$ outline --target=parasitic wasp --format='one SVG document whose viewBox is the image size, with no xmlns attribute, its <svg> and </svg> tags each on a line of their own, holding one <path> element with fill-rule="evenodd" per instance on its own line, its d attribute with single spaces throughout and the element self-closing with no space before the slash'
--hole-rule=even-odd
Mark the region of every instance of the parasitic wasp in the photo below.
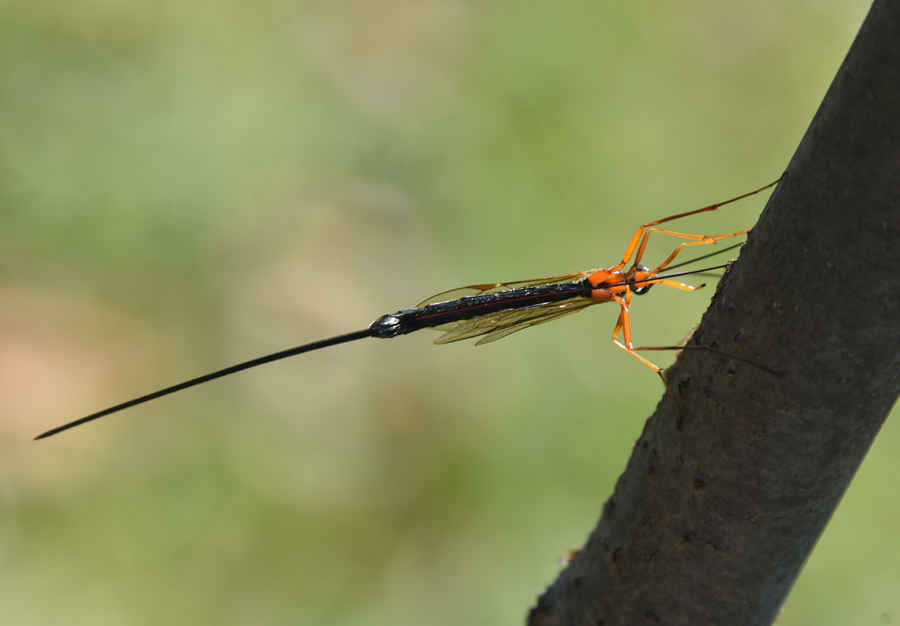
<svg viewBox="0 0 900 626">
<path fill-rule="evenodd" d="M 678 402 L 662 370 L 638 353 L 645 350 L 701 349 L 719 353 L 735 359 L 744 360 L 706 345 L 633 347 L 629 312 L 633 296 L 645 294 L 653 285 L 664 285 L 689 292 L 699 289 L 705 285 L 692 286 L 672 279 L 728 267 L 730 263 L 689 271 L 671 272 L 675 269 L 737 247 L 741 244 L 676 265 L 671 264 L 685 247 L 710 244 L 747 234 L 751 228 L 721 235 L 695 235 L 659 228 L 663 224 L 716 209 L 774 187 L 783 177 L 775 182 L 727 201 L 642 224 L 631 238 L 620 261 L 609 267 L 565 275 L 513 282 L 474 285 L 437 294 L 412 308 L 381 316 L 365 329 L 313 342 L 240 363 L 121 403 L 44 432 L 34 439 L 43 439 L 82 424 L 167 395 L 248 369 L 304 353 L 366 338 L 391 338 L 425 329 L 443 331 L 434 343 L 441 344 L 479 337 L 477 345 L 498 340 L 520 330 L 578 312 L 593 305 L 610 302 L 617 303 L 620 312 L 611 337 L 617 346 L 638 359 L 658 374 L 680 413 Z M 650 233 L 661 233 L 685 239 L 658 265 L 652 268 L 641 264 Z"/>
</svg>

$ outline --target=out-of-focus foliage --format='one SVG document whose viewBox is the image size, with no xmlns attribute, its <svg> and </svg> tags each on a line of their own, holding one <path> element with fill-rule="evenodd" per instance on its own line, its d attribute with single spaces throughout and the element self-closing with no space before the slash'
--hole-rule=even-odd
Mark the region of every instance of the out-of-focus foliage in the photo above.
<svg viewBox="0 0 900 626">
<path fill-rule="evenodd" d="M 662 389 L 655 376 L 608 341 L 616 312 L 601 307 L 475 350 L 469 343 L 434 348 L 424 335 L 340 346 L 205 386 L 36 444 L 29 437 L 52 426 L 155 388 L 270 351 L 363 327 L 376 317 L 458 285 L 572 272 L 615 263 L 638 223 L 730 198 L 780 176 L 862 20 L 866 4 L 790 0 L 779 3 L 401 0 L 81 2 L 0 0 L 0 623 L 20 626 L 157 624 L 474 625 L 519 624 L 540 588 L 554 579 L 561 557 L 584 540 Z M 882 490 L 899 472 L 896 429 L 888 427 L 867 461 L 786 607 L 781 624 L 874 624 L 900 615 L 900 506 Z M 698 318 L 710 296 L 657 289 L 635 305 L 635 333 L 643 345 L 677 342 Z M 756 198 L 684 226 L 701 232 L 730 232 L 753 224 L 763 202 Z M 650 257 L 666 253 L 674 242 L 659 240 Z"/>
</svg>

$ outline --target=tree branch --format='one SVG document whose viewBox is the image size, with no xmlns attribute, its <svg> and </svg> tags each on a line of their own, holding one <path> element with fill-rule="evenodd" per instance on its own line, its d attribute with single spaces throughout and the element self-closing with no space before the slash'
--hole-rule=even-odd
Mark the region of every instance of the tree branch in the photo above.
<svg viewBox="0 0 900 626">
<path fill-rule="evenodd" d="M 612 625 L 644 623 L 770 625 L 900 392 L 900 159 L 900 1 L 876 0 L 823 102 L 735 267 L 726 275 L 693 340 L 785 372 L 780 378 L 741 362 L 698 351 L 685 351 L 668 376 L 679 394 L 684 417 L 680 420 L 670 399 L 664 398 L 638 441 L 626 469 L 585 547 L 530 611 L 529 626 Z"/>
</svg>

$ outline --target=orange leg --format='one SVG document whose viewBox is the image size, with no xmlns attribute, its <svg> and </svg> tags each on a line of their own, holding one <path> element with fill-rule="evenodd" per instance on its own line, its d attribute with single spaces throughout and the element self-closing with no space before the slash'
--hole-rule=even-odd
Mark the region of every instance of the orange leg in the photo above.
<svg viewBox="0 0 900 626">
<path fill-rule="evenodd" d="M 612 337 L 613 341 L 617 346 L 633 356 L 652 369 L 658 374 L 670 396 L 673 400 L 679 415 L 682 415 L 679 403 L 664 374 L 661 368 L 657 366 L 637 353 L 633 345 L 631 337 L 630 318 L 628 308 L 628 304 L 621 297 L 614 295 L 616 302 L 620 305 L 621 309 Z M 623 334 L 624 344 L 617 339 L 620 332 Z M 629 296 L 631 291 L 625 293 Z M 626 298 L 630 301 L 630 297 Z"/>
<path fill-rule="evenodd" d="M 683 415 L 677 398 L 669 384 L 662 369 L 640 355 L 637 351 L 686 350 L 702 350 L 719 354 L 726 357 L 746 363 L 776 376 L 781 376 L 783 373 L 754 362 L 707 345 L 654 346 L 638 347 L 633 346 L 630 323 L 629 307 L 632 293 L 628 291 L 625 299 L 617 295 L 613 296 L 616 302 L 620 305 L 621 309 L 612 337 L 615 344 L 620 348 L 633 356 L 657 373 L 673 401 L 680 416 Z M 659 284 L 665 284 L 677 288 L 691 291 L 701 288 L 668 281 L 658 281 Z M 620 342 L 618 337 L 622 332 L 624 343 Z"/>
<path fill-rule="evenodd" d="M 694 286 L 683 283 L 678 283 L 674 281 L 668 280 L 657 280 L 653 281 L 648 281 L 657 284 L 661 284 L 675 288 L 687 291 L 695 291 L 705 287 L 705 284 Z"/>
<path fill-rule="evenodd" d="M 733 233 L 717 235 L 694 235 L 659 229 L 651 228 L 646 233 L 632 267 L 632 270 L 637 266 L 641 259 L 647 239 L 651 232 L 657 232 L 695 240 L 679 244 L 675 249 L 657 268 L 652 271 L 652 274 L 656 274 L 670 264 L 677 256 L 683 248 L 689 246 L 713 244 L 720 240 L 743 235 L 749 232 L 752 228 L 749 228 Z"/>
<path fill-rule="evenodd" d="M 783 179 L 784 175 L 776 181 L 756 190 L 726 201 L 652 222 L 640 225 L 626 248 L 621 262 L 609 270 L 614 271 L 620 270 L 630 261 L 636 250 L 638 251 L 633 266 L 638 265 L 645 249 L 649 234 L 648 230 L 655 226 L 685 217 L 705 212 L 718 210 L 723 206 L 733 203 L 745 198 L 759 193 L 775 185 Z M 691 236 L 702 240 L 704 236 Z M 657 229 L 658 232 L 667 232 L 663 231 Z M 728 236 L 736 236 L 737 234 Z"/>
</svg>

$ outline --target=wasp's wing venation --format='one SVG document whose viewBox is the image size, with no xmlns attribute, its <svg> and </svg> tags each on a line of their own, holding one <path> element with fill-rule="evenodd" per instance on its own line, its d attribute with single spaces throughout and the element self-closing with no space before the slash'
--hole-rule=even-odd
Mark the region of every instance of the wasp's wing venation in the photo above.
<svg viewBox="0 0 900 626">
<path fill-rule="evenodd" d="M 562 316 L 575 313 L 596 302 L 587 297 L 576 297 L 566 301 L 545 303 L 525 308 L 496 312 L 472 319 L 436 327 L 438 330 L 449 329 L 434 342 L 437 344 L 443 344 L 481 336 L 485 336 L 476 345 L 491 342 L 528 327 L 547 322 Z"/>
</svg>

